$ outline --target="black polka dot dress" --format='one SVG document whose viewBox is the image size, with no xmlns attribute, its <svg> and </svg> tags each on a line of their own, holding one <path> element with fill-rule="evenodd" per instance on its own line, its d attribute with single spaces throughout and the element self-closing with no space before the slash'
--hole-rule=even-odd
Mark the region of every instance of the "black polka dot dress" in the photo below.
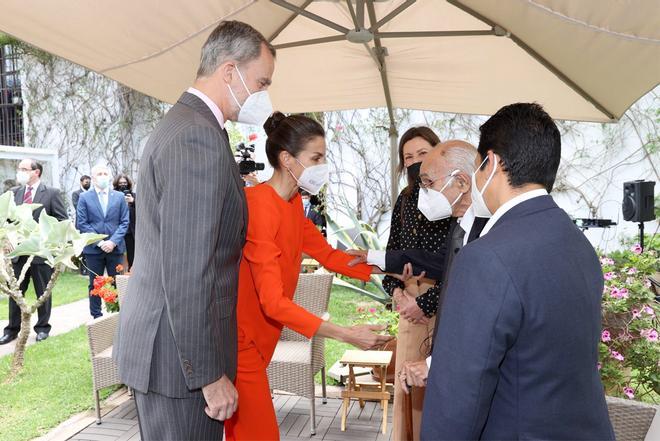
<svg viewBox="0 0 660 441">
<path fill-rule="evenodd" d="M 421 249 L 432 252 L 440 252 L 443 248 L 448 235 L 451 218 L 435 221 L 430 221 L 416 208 L 420 189 L 417 182 L 409 193 L 404 189 L 397 199 L 392 216 L 387 250 Z M 438 280 L 435 286 L 416 298 L 417 304 L 427 317 L 431 317 L 436 313 L 441 284 Z M 395 278 L 386 275 L 383 281 L 383 286 L 391 297 L 395 288 L 404 288 L 404 283 Z"/>
</svg>

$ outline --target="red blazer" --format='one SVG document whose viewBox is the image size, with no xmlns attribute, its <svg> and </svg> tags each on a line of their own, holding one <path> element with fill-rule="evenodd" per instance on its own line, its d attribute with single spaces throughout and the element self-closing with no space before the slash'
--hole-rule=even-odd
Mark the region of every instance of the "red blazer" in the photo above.
<svg viewBox="0 0 660 441">
<path fill-rule="evenodd" d="M 282 327 L 286 326 L 310 338 L 317 332 L 322 320 L 318 317 L 295 304 L 292 300 L 297 284 L 303 252 L 314 258 L 329 270 L 365 281 L 370 280 L 371 268 L 364 264 L 349 268 L 347 264 L 353 257 L 332 248 L 311 221 L 305 217 L 300 196 L 296 196 L 289 201 L 283 200 L 269 184 L 262 184 L 245 190 L 249 214 L 248 231 L 240 267 L 237 309 L 238 331 L 238 350 L 255 346 L 262 356 L 265 363 L 269 363 L 280 335 Z"/>
</svg>

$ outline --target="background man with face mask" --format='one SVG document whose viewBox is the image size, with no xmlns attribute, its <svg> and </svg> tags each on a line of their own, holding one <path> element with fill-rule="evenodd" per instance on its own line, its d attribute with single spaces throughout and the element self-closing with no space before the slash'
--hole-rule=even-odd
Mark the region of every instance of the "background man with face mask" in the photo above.
<svg viewBox="0 0 660 441">
<path fill-rule="evenodd" d="M 123 302 L 114 353 L 122 381 L 134 389 L 142 440 L 223 439 L 223 422 L 237 409 L 238 397 L 232 381 L 236 373 L 237 347 L 236 307 L 239 263 L 246 233 L 247 211 L 243 186 L 224 125 L 228 120 L 261 126 L 273 111 L 267 92 L 274 70 L 275 50 L 259 32 L 247 24 L 235 21 L 223 21 L 211 32 L 201 51 L 201 60 L 195 81 L 168 112 L 151 135 L 142 155 L 138 179 L 140 184 L 134 264 L 126 298 Z"/>
<path fill-rule="evenodd" d="M 76 212 L 79 199 L 81 194 L 87 191 L 91 188 L 91 177 L 87 175 L 83 175 L 80 179 L 80 188 L 72 193 L 71 199 L 73 206 L 73 212 L 75 220 L 75 225 L 78 229 Z M 86 276 L 89 274 L 84 259 L 81 255 L 80 274 Z"/>
<path fill-rule="evenodd" d="M 117 274 L 116 266 L 123 262 L 123 254 L 125 250 L 124 238 L 129 228 L 129 211 L 123 193 L 111 189 L 110 170 L 104 165 L 98 165 L 92 168 L 92 178 L 93 188 L 81 194 L 78 203 L 77 212 L 77 228 L 84 233 L 91 233 L 106 234 L 107 238 L 84 248 L 83 255 L 85 264 L 89 271 L 89 290 L 93 290 L 94 278 L 98 275 L 102 276 L 106 270 L 109 277 Z M 94 319 L 102 316 L 101 303 L 101 298 L 89 294 L 90 313 Z"/>
<path fill-rule="evenodd" d="M 594 249 L 565 212 L 559 208 L 548 194 L 553 186 L 561 155 L 560 133 L 553 121 L 539 104 L 519 103 L 503 107 L 481 126 L 476 171 L 472 178 L 472 204 L 476 215 L 492 215 L 477 240 L 465 246 L 456 257 L 450 272 L 430 369 L 422 423 L 422 439 L 433 440 L 519 439 L 614 439 L 597 366 L 601 324 L 602 270 Z"/>
<path fill-rule="evenodd" d="M 67 218 L 66 210 L 59 190 L 48 187 L 41 181 L 43 169 L 41 164 L 31 159 L 24 159 L 19 164 L 16 179 L 20 186 L 14 190 L 14 200 L 17 205 L 25 204 L 42 204 L 33 213 L 34 220 L 38 222 L 41 213 L 44 209 L 47 214 L 59 220 L 63 220 Z M 26 293 L 31 277 L 37 298 L 41 297 L 52 275 L 52 268 L 41 258 L 35 257 L 32 262 L 21 287 L 21 292 Z M 0 339 L 0 345 L 6 344 L 16 339 L 20 328 L 21 311 L 12 298 L 9 298 L 9 322 L 4 330 L 4 334 Z M 49 322 L 52 296 L 38 310 L 38 320 L 33 329 L 37 334 L 36 340 L 41 341 L 47 339 L 51 328 Z M 24 256 L 13 259 L 13 268 L 17 279 L 29 257 Z"/>
<path fill-rule="evenodd" d="M 72 193 L 71 198 L 72 203 L 74 208 L 74 211 L 77 210 L 77 205 L 79 200 L 80 194 L 89 190 L 91 186 L 91 176 L 83 175 L 80 179 L 80 188 Z"/>
</svg>

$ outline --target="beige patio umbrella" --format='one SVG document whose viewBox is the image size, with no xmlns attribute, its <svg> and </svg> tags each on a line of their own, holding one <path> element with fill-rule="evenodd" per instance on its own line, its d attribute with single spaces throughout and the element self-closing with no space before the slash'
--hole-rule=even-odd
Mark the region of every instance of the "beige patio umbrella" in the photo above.
<svg viewBox="0 0 660 441">
<path fill-rule="evenodd" d="M 3 0 L 0 6 L 0 30 L 54 54 L 70 60 L 161 100 L 173 103 L 194 78 L 201 45 L 219 21 L 229 19 L 244 20 L 259 29 L 278 49 L 276 70 L 271 95 L 276 108 L 290 113 L 387 106 L 391 116 L 391 153 L 395 153 L 397 135 L 393 107 L 462 113 L 491 114 L 504 104 L 520 101 L 539 101 L 554 118 L 590 121 L 614 121 L 635 101 L 660 82 L 660 2 L 656 0 L 367 0 L 120 0 L 102 2 L 83 0 Z"/>
</svg>

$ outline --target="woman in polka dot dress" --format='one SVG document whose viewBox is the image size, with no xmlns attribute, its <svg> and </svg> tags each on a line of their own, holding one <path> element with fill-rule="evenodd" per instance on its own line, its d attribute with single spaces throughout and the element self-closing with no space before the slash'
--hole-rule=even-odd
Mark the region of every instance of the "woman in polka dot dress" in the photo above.
<svg viewBox="0 0 660 441">
<path fill-rule="evenodd" d="M 440 140 L 433 130 L 427 127 L 413 127 L 405 132 L 400 140 L 398 152 L 400 173 L 406 170 L 409 185 L 401 192 L 396 202 L 392 216 L 387 250 L 422 249 L 433 252 L 440 252 L 448 235 L 450 220 L 430 221 L 417 209 L 418 195 L 420 190 L 419 177 L 421 162 L 425 156 Z M 386 276 L 383 282 L 384 288 L 392 297 L 401 314 L 397 339 L 395 391 L 393 411 L 393 440 L 405 440 L 405 418 L 403 410 L 403 392 L 397 375 L 405 361 L 417 361 L 425 359 L 428 351 L 429 338 L 432 334 L 440 289 L 440 284 L 428 279 L 410 279 L 405 283 L 395 278 Z M 421 421 L 424 390 L 416 387 L 412 395 L 414 440 L 418 440 Z"/>
</svg>

